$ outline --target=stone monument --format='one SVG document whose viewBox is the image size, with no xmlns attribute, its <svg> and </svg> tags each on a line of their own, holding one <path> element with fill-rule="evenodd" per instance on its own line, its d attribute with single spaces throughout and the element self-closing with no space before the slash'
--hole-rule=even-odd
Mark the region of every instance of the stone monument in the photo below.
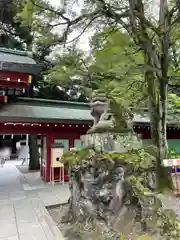
<svg viewBox="0 0 180 240">
<path fill-rule="evenodd" d="M 84 223 L 88 221 L 93 225 L 92 230 L 94 232 L 96 228 L 100 229 L 101 234 L 103 233 L 106 238 L 102 239 L 118 239 L 120 232 L 125 232 L 128 234 L 136 221 L 141 221 L 143 204 L 133 194 L 132 185 L 125 181 L 128 177 L 137 176 L 139 174 L 138 170 L 132 170 L 131 163 L 130 166 L 121 164 L 120 165 L 121 155 L 133 152 L 141 161 L 141 157 L 138 151 L 142 149 L 142 141 L 139 136 L 134 133 L 132 125 L 132 121 L 133 117 L 132 113 L 121 104 L 117 104 L 114 99 L 108 100 L 102 92 L 93 96 L 90 104 L 92 116 L 94 117 L 94 124 L 87 134 L 81 137 L 82 147 L 89 150 L 83 160 L 75 165 L 71 166 L 71 182 L 70 186 L 71 196 L 69 200 L 69 209 L 66 220 L 73 219 L 73 222 Z M 112 154 L 119 154 L 116 160 L 112 157 Z M 100 239 L 95 236 L 94 235 L 91 239 Z M 76 155 L 73 155 L 73 160 L 76 159 Z M 146 154 L 147 158 L 151 156 Z M 82 239 L 86 238 L 84 235 Z"/>
</svg>

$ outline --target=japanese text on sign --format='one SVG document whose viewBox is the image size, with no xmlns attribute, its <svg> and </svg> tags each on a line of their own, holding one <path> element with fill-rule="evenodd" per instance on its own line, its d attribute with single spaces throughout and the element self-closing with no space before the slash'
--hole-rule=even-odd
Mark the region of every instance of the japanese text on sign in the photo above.
<svg viewBox="0 0 180 240">
<path fill-rule="evenodd" d="M 163 162 L 163 164 L 165 167 L 176 166 L 180 165 L 180 159 L 164 159 Z"/>
</svg>

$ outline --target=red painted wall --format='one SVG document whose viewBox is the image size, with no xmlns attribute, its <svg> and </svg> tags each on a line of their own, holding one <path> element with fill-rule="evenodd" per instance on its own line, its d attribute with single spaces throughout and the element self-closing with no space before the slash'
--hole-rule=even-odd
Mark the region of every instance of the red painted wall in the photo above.
<svg viewBox="0 0 180 240">
<path fill-rule="evenodd" d="M 51 134 L 55 136 L 64 135 L 68 136 L 66 135 L 72 136 L 74 133 L 74 138 L 70 139 L 71 144 L 69 145 L 73 145 L 73 139 L 78 139 L 80 135 L 85 134 L 90 127 L 90 125 L 86 124 L 76 124 L 50 123 L 52 122 L 46 123 L 41 122 L 35 123 L 26 123 L 22 122 L 16 123 L 6 123 L 0 122 L 0 134 Z M 143 139 L 151 139 L 150 127 L 146 126 L 135 126 L 134 128 L 135 132 L 141 135 Z M 178 128 L 170 127 L 167 129 L 167 133 L 168 139 L 180 139 L 180 129 Z"/>
<path fill-rule="evenodd" d="M 151 134 L 150 127 L 146 126 L 135 126 L 134 128 L 135 132 L 141 135 L 142 137 L 142 139 L 151 139 Z M 167 138 L 170 139 L 180 139 L 180 128 L 174 127 L 169 127 L 167 130 Z"/>
<path fill-rule="evenodd" d="M 134 130 L 136 133 L 141 135 L 142 139 L 151 139 L 151 136 L 150 127 L 146 126 L 136 126 L 135 125 Z"/>
<path fill-rule="evenodd" d="M 8 72 L 0 71 L 0 86 L 12 88 L 28 88 L 29 84 L 28 83 L 29 74 L 23 73 Z M 9 81 L 7 81 L 7 78 L 9 78 Z M 18 79 L 20 79 L 20 82 L 18 82 Z"/>
<path fill-rule="evenodd" d="M 77 134 L 78 136 L 82 133 L 86 133 L 89 128 L 89 125 L 85 124 L 82 125 L 78 124 L 71 124 L 45 123 L 22 123 L 24 122 L 18 123 L 1 123 L 0 121 L 0 134 L 53 134 L 57 135 L 61 133 L 62 134 L 67 134 L 71 135 L 73 133 Z"/>
</svg>

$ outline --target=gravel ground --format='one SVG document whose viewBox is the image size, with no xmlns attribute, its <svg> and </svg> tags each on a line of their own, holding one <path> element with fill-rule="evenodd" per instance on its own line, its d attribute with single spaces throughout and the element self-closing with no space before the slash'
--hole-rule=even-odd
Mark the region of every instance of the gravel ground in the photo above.
<svg viewBox="0 0 180 240">
<path fill-rule="evenodd" d="M 67 213 L 69 205 L 63 205 L 62 206 L 54 208 L 48 210 L 51 216 L 57 224 L 58 228 L 60 229 L 66 240 L 103 240 L 108 239 L 115 240 L 119 240 L 119 233 L 118 236 L 112 236 L 112 233 L 103 234 L 102 236 L 101 231 L 98 231 L 98 232 L 89 225 L 91 224 L 85 224 L 87 223 L 81 224 L 73 224 L 73 223 L 69 225 L 67 224 L 63 224 L 62 221 L 63 216 Z M 101 229 L 105 230 L 105 225 L 101 224 L 103 225 L 100 225 Z M 106 238 L 105 236 L 106 234 Z"/>
<path fill-rule="evenodd" d="M 79 227 L 75 223 L 73 226 L 73 222 L 71 225 L 65 224 L 62 223 L 62 219 L 65 214 L 67 213 L 68 209 L 68 204 L 66 205 L 61 205 L 60 207 L 56 207 L 48 210 L 51 216 L 57 224 L 58 227 L 64 236 L 66 240 L 119 240 L 120 235 L 119 237 L 120 232 L 114 236 L 112 236 L 112 232 L 110 233 L 104 234 L 104 232 L 102 236 L 101 231 L 98 231 L 98 233 L 88 225 L 84 224 Z M 128 230 L 129 228 L 126 240 L 131 240 L 132 238 L 132 234 L 131 229 L 134 233 L 134 231 L 137 233 L 135 229 L 132 230 L 132 228 L 127 226 Z M 105 228 L 106 227 L 102 225 L 101 227 L 104 231 Z M 142 231 L 140 235 L 144 234 L 142 233 Z M 156 240 L 160 239 L 158 238 L 156 238 Z M 131 222 L 130 224 L 127 225 L 131 225 Z M 135 235 L 138 236 L 139 234 Z"/>
<path fill-rule="evenodd" d="M 62 221 L 63 216 L 67 213 L 69 207 L 68 204 L 64 204 L 64 205 L 59 206 L 61 207 L 57 207 L 50 209 L 48 209 L 48 211 L 51 216 L 56 223 L 58 227 L 61 231 L 64 236 L 69 227 L 67 224 L 63 224 Z"/>
</svg>

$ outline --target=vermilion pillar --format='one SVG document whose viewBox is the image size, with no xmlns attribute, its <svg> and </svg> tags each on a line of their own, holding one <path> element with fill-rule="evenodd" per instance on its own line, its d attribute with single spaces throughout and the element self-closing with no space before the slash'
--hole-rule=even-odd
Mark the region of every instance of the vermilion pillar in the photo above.
<svg viewBox="0 0 180 240">
<path fill-rule="evenodd" d="M 53 136 L 51 134 L 47 134 L 46 139 L 47 154 L 46 157 L 46 179 L 44 179 L 48 182 L 50 181 L 50 177 L 51 165 L 51 146 L 53 142 Z"/>
</svg>

